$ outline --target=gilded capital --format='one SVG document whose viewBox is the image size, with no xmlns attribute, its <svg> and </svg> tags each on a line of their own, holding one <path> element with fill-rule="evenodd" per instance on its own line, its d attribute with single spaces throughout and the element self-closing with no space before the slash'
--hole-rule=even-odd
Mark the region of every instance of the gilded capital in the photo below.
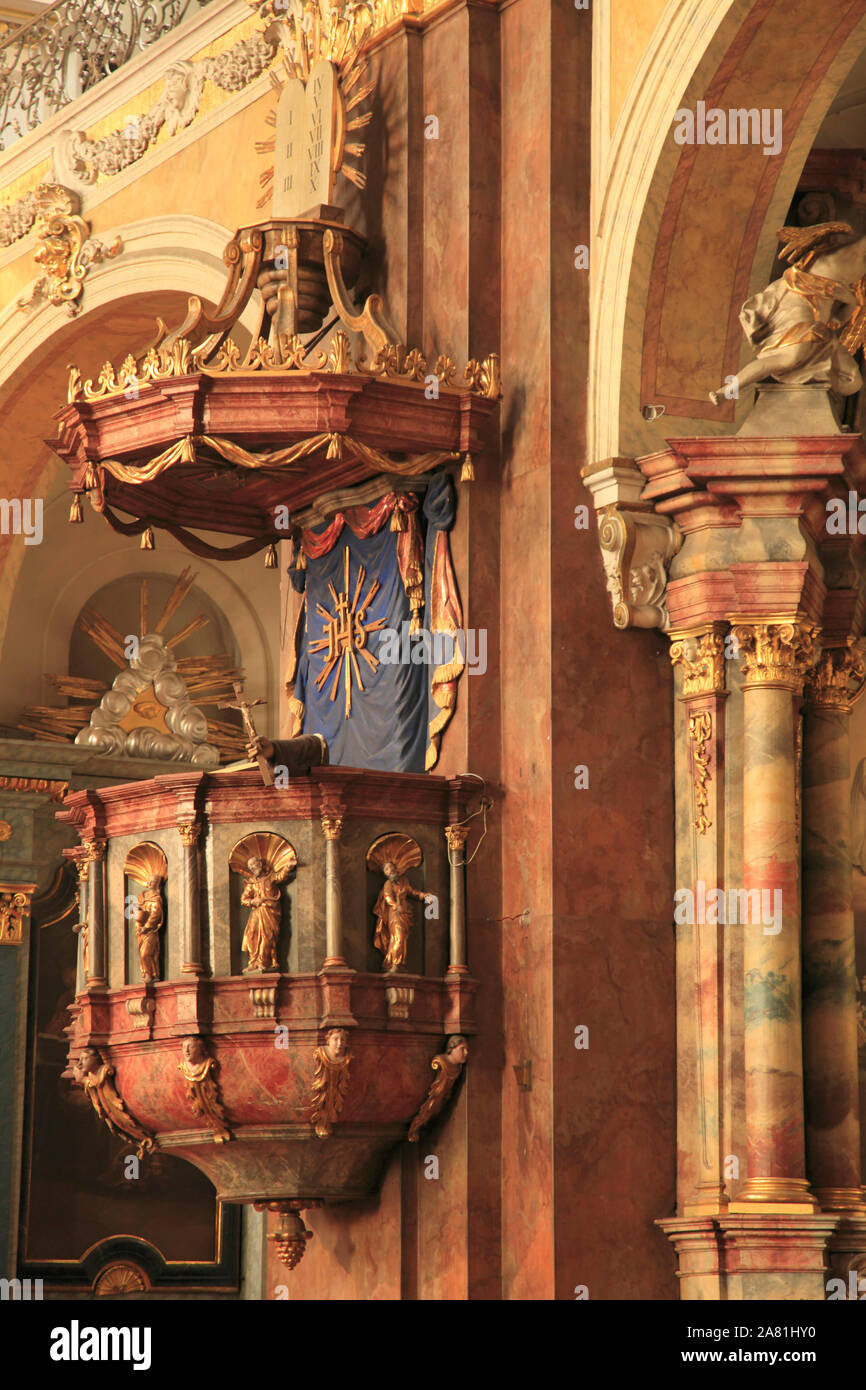
<svg viewBox="0 0 866 1390">
<path fill-rule="evenodd" d="M 343 816 L 329 813 L 322 814 L 322 826 L 325 837 L 328 840 L 336 841 L 340 839 L 342 831 L 343 821 Z"/>
<path fill-rule="evenodd" d="M 96 862 L 104 859 L 107 848 L 107 841 L 102 839 L 87 839 L 82 841 L 82 845 L 85 852 L 83 858 L 86 863 Z"/>
<path fill-rule="evenodd" d="M 798 617 L 771 622 L 735 622 L 732 629 L 734 637 L 743 653 L 742 670 L 744 688 L 779 687 L 798 693 L 802 690 L 806 675 L 820 655 L 820 628 Z"/>
<path fill-rule="evenodd" d="M 460 851 L 464 848 L 469 832 L 469 827 L 459 824 L 455 824 L 446 827 L 445 832 L 449 851 L 452 850 Z"/>
<path fill-rule="evenodd" d="M 0 883 L 0 944 L 22 944 L 24 920 L 29 913 L 31 897 L 36 888 L 36 884 L 14 884 Z"/>
<path fill-rule="evenodd" d="M 805 694 L 814 707 L 839 709 L 845 712 L 850 710 L 851 702 L 861 689 L 866 678 L 866 661 L 862 652 L 850 643 L 844 647 L 830 648 L 823 651 L 817 663 L 808 673 L 805 686 Z"/>
<path fill-rule="evenodd" d="M 185 847 L 193 847 L 197 845 L 201 831 L 201 826 L 197 821 L 180 822 L 177 827 L 182 843 Z"/>
<path fill-rule="evenodd" d="M 721 624 L 713 624 L 708 627 L 694 632 L 672 634 L 670 656 L 673 666 L 682 665 L 684 678 L 683 693 L 685 698 L 725 692 L 725 642 Z"/>
</svg>

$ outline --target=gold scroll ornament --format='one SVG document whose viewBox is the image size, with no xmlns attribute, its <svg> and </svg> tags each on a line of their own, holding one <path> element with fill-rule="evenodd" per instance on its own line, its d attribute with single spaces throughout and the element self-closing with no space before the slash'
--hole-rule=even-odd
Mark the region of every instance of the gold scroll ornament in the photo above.
<svg viewBox="0 0 866 1390">
<path fill-rule="evenodd" d="M 449 1039 L 445 1053 L 434 1057 L 430 1065 L 436 1075 L 430 1085 L 427 1097 L 410 1124 L 408 1135 L 409 1142 L 417 1142 L 422 1128 L 442 1111 L 468 1058 L 468 1043 L 465 1037 L 456 1034 Z"/>
<path fill-rule="evenodd" d="M 153 1148 L 154 1138 L 132 1117 L 114 1082 L 115 1068 L 105 1063 L 96 1049 L 88 1047 L 83 1050 L 74 1068 L 75 1079 L 83 1087 L 97 1114 L 106 1124 L 111 1133 L 120 1138 L 135 1141 L 137 1154 L 140 1159 Z"/>
<path fill-rule="evenodd" d="M 323 1139 L 328 1137 L 340 1114 L 348 1085 L 351 1056 L 348 1050 L 348 1031 L 341 1028 L 328 1029 L 324 1046 L 317 1047 L 315 1053 L 316 1065 L 311 1097 L 309 1118 L 317 1136 Z"/>
<path fill-rule="evenodd" d="M 195 1115 L 205 1120 L 213 1130 L 214 1143 L 224 1143 L 232 1138 L 216 1078 L 217 1061 L 208 1056 L 205 1041 L 199 1037 L 191 1037 L 184 1040 L 182 1046 L 182 1057 L 178 1067 L 185 1080 L 187 1098 Z"/>
<path fill-rule="evenodd" d="M 693 746 L 692 754 L 693 758 L 695 799 L 697 811 L 694 827 L 700 835 L 705 835 L 712 824 L 706 815 L 709 799 L 708 785 L 710 778 L 708 744 L 712 736 L 712 715 L 707 711 L 689 716 L 689 736 Z"/>
</svg>

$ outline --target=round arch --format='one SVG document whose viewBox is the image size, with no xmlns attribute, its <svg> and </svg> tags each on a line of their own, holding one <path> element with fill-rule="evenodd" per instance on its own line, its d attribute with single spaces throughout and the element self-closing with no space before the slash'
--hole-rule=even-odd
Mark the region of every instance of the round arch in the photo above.
<svg viewBox="0 0 866 1390">
<path fill-rule="evenodd" d="M 728 433 L 735 422 L 734 403 L 716 410 L 707 393 L 738 367 L 743 350 L 738 315 L 742 303 L 761 283 L 772 265 L 776 229 L 785 217 L 807 154 L 834 97 L 866 43 L 866 0 L 842 0 L 838 5 L 817 7 L 803 0 L 669 0 L 623 104 L 599 180 L 593 253 L 592 354 L 588 442 L 590 461 L 645 454 L 664 446 L 667 435 Z M 682 108 L 694 110 L 699 99 L 709 107 L 781 110 L 782 138 L 779 155 L 765 155 L 761 146 L 678 145 L 674 139 L 674 116 Z M 666 414 L 651 424 L 642 419 L 642 406 L 663 404 Z"/>
</svg>

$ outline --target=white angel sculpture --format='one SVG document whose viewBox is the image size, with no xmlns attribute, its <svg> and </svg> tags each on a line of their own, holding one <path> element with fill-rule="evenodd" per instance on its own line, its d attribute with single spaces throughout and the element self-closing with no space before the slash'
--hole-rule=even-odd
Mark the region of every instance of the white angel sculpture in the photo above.
<svg viewBox="0 0 866 1390">
<path fill-rule="evenodd" d="M 784 227 L 776 234 L 782 245 L 780 257 L 789 262 L 788 269 L 761 292 L 745 302 L 739 316 L 745 334 L 757 356 L 722 387 L 709 393 L 711 401 L 718 406 L 725 398 L 736 398 L 742 389 L 769 378 L 789 385 L 822 384 L 845 396 L 857 393 L 863 381 L 853 353 L 866 342 L 866 236 L 858 236 L 848 223 L 832 222 L 804 228 Z"/>
</svg>

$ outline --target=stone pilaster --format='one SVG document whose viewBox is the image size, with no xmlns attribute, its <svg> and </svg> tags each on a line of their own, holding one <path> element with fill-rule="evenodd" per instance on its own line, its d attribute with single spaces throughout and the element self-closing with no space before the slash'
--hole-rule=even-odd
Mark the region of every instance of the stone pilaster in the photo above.
<svg viewBox="0 0 866 1390">
<path fill-rule="evenodd" d="M 744 886 L 750 921 L 744 923 L 744 1046 L 748 1177 L 730 1209 L 732 1213 L 760 1210 L 770 1214 L 813 1213 L 817 1206 L 806 1179 L 805 1156 L 801 1003 L 801 927 L 794 700 L 801 695 L 805 675 L 817 656 L 817 627 L 798 618 L 736 624 L 733 632 L 743 652 L 744 732 L 743 801 Z"/>
<path fill-rule="evenodd" d="M 803 757 L 803 829 L 804 851 L 803 987 L 807 1173 L 823 1210 L 866 1217 L 861 1171 L 856 992 L 855 933 L 849 819 L 850 744 L 849 735 L 851 700 L 866 678 L 866 664 L 861 654 L 849 645 L 825 651 L 806 682 Z"/>
<path fill-rule="evenodd" d="M 468 827 L 453 823 L 446 828 L 450 876 L 450 898 L 449 913 L 450 935 L 450 959 L 447 974 L 468 974 L 466 957 L 465 882 L 465 849 Z"/>
<path fill-rule="evenodd" d="M 201 933 L 199 852 L 198 845 L 202 827 L 195 821 L 186 821 L 177 825 L 182 847 L 182 875 L 181 892 L 182 914 L 182 974 L 199 975 L 205 974 L 202 962 Z"/>
<path fill-rule="evenodd" d="M 724 921 L 701 921 L 699 913 L 694 921 L 677 925 L 678 980 L 681 987 L 677 1018 L 681 1071 L 680 1117 L 681 1145 L 690 1148 L 694 1185 L 682 1208 L 687 1215 L 711 1215 L 726 1210 L 722 1129 Z M 692 902 L 703 901 L 707 891 L 723 888 L 725 844 L 725 624 L 713 623 L 694 631 L 672 634 L 670 654 L 674 668 L 681 668 L 689 785 L 687 835 L 690 848 L 690 883 L 676 885 L 692 891 Z M 686 1117 L 696 1112 L 697 1130 Z M 689 1058 L 687 1082 L 685 1057 Z"/>
</svg>

